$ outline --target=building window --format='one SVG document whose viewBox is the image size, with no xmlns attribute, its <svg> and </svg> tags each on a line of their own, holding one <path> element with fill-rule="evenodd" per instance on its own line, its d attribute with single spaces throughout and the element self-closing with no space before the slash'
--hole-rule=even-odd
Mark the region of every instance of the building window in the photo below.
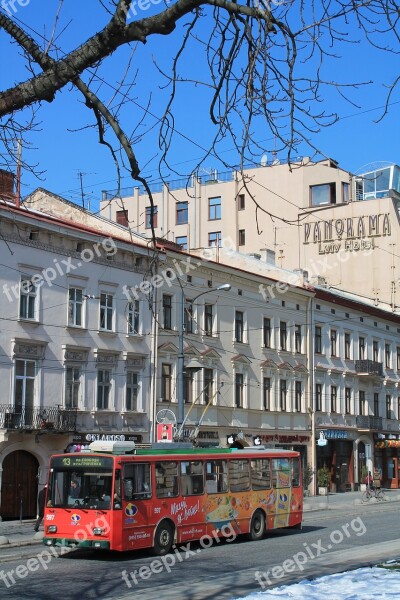
<svg viewBox="0 0 400 600">
<path fill-rule="evenodd" d="M 263 377 L 263 407 L 265 411 L 270 411 L 271 409 L 271 379 L 267 377 Z"/>
<path fill-rule="evenodd" d="M 365 391 L 360 390 L 359 393 L 359 415 L 365 415 L 366 404 L 365 397 Z"/>
<path fill-rule="evenodd" d="M 331 355 L 332 357 L 336 357 L 337 355 L 337 331 L 333 329 L 331 329 L 330 332 L 330 345 Z"/>
<path fill-rule="evenodd" d="M 295 327 L 295 352 L 297 353 L 301 353 L 302 351 L 302 330 L 301 325 L 296 324 Z"/>
<path fill-rule="evenodd" d="M 400 420 L 400 397 L 398 397 L 397 400 L 397 408 L 398 420 Z"/>
<path fill-rule="evenodd" d="M 188 222 L 188 202 L 186 201 L 176 202 L 176 224 L 178 225 L 183 224 L 187 224 Z"/>
<path fill-rule="evenodd" d="M 213 334 L 213 322 L 214 318 L 213 311 L 213 305 L 211 304 L 205 304 L 204 309 L 204 332 L 206 336 L 212 336 Z"/>
<path fill-rule="evenodd" d="M 379 349 L 378 342 L 377 340 L 373 340 L 373 361 L 378 362 L 379 360 Z"/>
<path fill-rule="evenodd" d="M 162 306 L 163 310 L 163 328 L 166 329 L 171 330 L 172 328 L 172 296 L 167 294 L 163 294 L 163 302 Z"/>
<path fill-rule="evenodd" d="M 336 183 L 328 183 L 325 184 L 310 186 L 310 206 L 317 206 L 336 203 Z"/>
<path fill-rule="evenodd" d="M 331 411 L 332 413 L 336 413 L 337 411 L 337 386 L 332 385 L 331 388 Z"/>
<path fill-rule="evenodd" d="M 161 401 L 171 401 L 172 368 L 170 364 L 163 363 L 162 366 L 161 389 Z"/>
<path fill-rule="evenodd" d="M 315 326 L 315 352 L 318 353 L 322 353 L 322 330 L 321 326 Z"/>
<path fill-rule="evenodd" d="M 65 408 L 69 409 L 78 408 L 79 404 L 79 398 L 81 379 L 81 367 L 67 367 L 66 372 L 66 391 Z"/>
<path fill-rule="evenodd" d="M 184 331 L 189 334 L 191 334 L 194 332 L 194 328 L 193 323 L 194 323 L 193 314 L 193 304 L 192 300 L 185 299 L 184 324 Z"/>
<path fill-rule="evenodd" d="M 31 279 L 27 278 L 22 278 L 20 284 L 20 302 L 19 317 L 22 319 L 27 319 L 34 320 L 36 317 L 36 311 L 37 289 L 35 285 Z"/>
<path fill-rule="evenodd" d="M 15 412 L 20 413 L 24 410 L 25 412 L 25 416 L 27 416 L 26 410 L 33 409 L 34 403 L 35 384 L 36 372 L 36 362 L 31 360 L 17 359 L 15 365 L 15 393 L 14 402 Z"/>
<path fill-rule="evenodd" d="M 385 367 L 390 369 L 391 367 L 391 351 L 390 344 L 386 343 L 385 346 Z"/>
<path fill-rule="evenodd" d="M 351 414 L 351 388 L 347 387 L 345 389 L 345 413 L 347 414 Z"/>
<path fill-rule="evenodd" d="M 158 207 L 156 206 L 153 207 L 153 213 L 152 211 L 152 207 L 150 206 L 145 208 L 145 228 L 149 230 L 152 226 L 157 229 L 158 221 Z"/>
<path fill-rule="evenodd" d="M 238 210 L 244 210 L 245 208 L 245 195 L 243 194 L 239 194 L 238 197 Z"/>
<path fill-rule="evenodd" d="M 296 412 L 300 412 L 301 410 L 302 396 L 302 382 L 300 381 L 296 381 L 295 384 L 295 410 Z"/>
<path fill-rule="evenodd" d="M 138 379 L 138 373 L 134 372 L 127 372 L 126 389 L 126 411 L 137 411 L 137 406 L 139 386 Z"/>
<path fill-rule="evenodd" d="M 268 348 L 272 347 L 271 346 L 271 319 L 269 318 L 264 318 L 263 321 L 263 347 Z"/>
<path fill-rule="evenodd" d="M 244 315 L 242 311 L 235 311 L 235 341 L 243 343 L 244 339 Z"/>
<path fill-rule="evenodd" d="M 98 370 L 97 379 L 97 410 L 105 410 L 109 408 L 110 395 L 111 387 L 111 371 L 106 369 Z"/>
<path fill-rule="evenodd" d="M 283 350 L 287 350 L 287 323 L 283 321 L 280 321 L 280 349 Z"/>
<path fill-rule="evenodd" d="M 135 300 L 128 303 L 128 334 L 139 334 L 140 315 L 139 310 L 140 306 L 139 304 L 139 300 Z"/>
<path fill-rule="evenodd" d="M 208 246 L 211 247 L 221 247 L 221 233 L 222 232 L 219 231 L 215 232 L 210 232 L 208 235 Z"/>
<path fill-rule="evenodd" d="M 128 213 L 128 211 L 124 209 L 125 210 L 117 210 L 116 213 L 116 220 L 117 224 L 127 227 L 129 226 Z"/>
<path fill-rule="evenodd" d="M 82 327 L 83 323 L 83 318 L 82 320 L 83 312 L 83 294 L 82 289 L 76 288 L 69 288 L 68 318 L 68 325 L 71 326 Z"/>
<path fill-rule="evenodd" d="M 391 395 L 387 394 L 386 397 L 386 417 L 387 419 L 391 419 L 392 418 L 391 407 Z"/>
<path fill-rule="evenodd" d="M 182 250 L 187 250 L 188 248 L 188 237 L 186 236 L 179 236 L 175 238 L 175 243 L 180 246 Z"/>
<path fill-rule="evenodd" d="M 113 331 L 113 295 L 105 293 L 101 293 L 100 298 L 100 329 L 106 331 Z"/>
<path fill-rule="evenodd" d="M 207 406 L 212 400 L 213 396 L 214 376 L 213 369 L 204 369 L 203 378 L 203 396 L 204 402 Z"/>
<path fill-rule="evenodd" d="M 379 393 L 374 393 L 374 415 L 375 417 L 379 417 Z"/>
<path fill-rule="evenodd" d="M 236 373 L 235 376 L 235 405 L 238 409 L 243 407 L 243 395 L 244 381 L 243 374 L 241 373 Z"/>
<path fill-rule="evenodd" d="M 192 403 L 193 401 L 193 384 L 194 378 L 193 371 L 190 369 L 184 371 L 183 378 L 183 399 L 185 403 Z"/>
<path fill-rule="evenodd" d="M 318 383 L 316 383 L 315 388 L 315 410 L 319 412 L 323 411 L 322 410 L 322 384 Z"/>
<path fill-rule="evenodd" d="M 397 355 L 397 370 L 400 370 L 400 347 L 397 347 L 397 351 L 396 349 Z"/>
<path fill-rule="evenodd" d="M 213 198 L 209 198 L 209 214 L 208 216 L 209 220 L 217 220 L 221 219 L 221 197 L 215 197 Z"/>
<path fill-rule="evenodd" d="M 240 229 L 238 233 L 238 245 L 240 246 L 244 246 L 246 242 L 245 241 L 245 231 L 244 229 Z"/>
<path fill-rule="evenodd" d="M 365 338 L 363 337 L 359 337 L 359 359 L 362 360 L 364 359 L 365 355 Z"/>
<path fill-rule="evenodd" d="M 286 410 L 287 390 L 287 384 L 286 380 L 281 379 L 280 382 L 280 411 L 285 412 Z"/>
<path fill-rule="evenodd" d="M 348 203 L 350 199 L 349 193 L 350 191 L 350 184 L 345 182 L 342 182 L 342 202 L 344 203 Z"/>
<path fill-rule="evenodd" d="M 350 359 L 351 357 L 351 338 L 350 333 L 346 332 L 344 335 L 344 347 L 345 359 Z"/>
</svg>

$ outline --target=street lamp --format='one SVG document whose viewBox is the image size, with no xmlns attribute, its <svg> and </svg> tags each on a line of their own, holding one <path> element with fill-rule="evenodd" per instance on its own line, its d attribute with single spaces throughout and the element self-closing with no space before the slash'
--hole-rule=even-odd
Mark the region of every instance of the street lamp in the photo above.
<svg viewBox="0 0 400 600">
<path fill-rule="evenodd" d="M 185 300 L 184 289 L 178 278 L 181 290 L 179 306 L 178 331 L 178 362 L 177 385 L 178 412 L 177 425 L 177 432 L 181 431 L 184 420 L 184 409 L 183 386 L 184 360 L 183 341 L 184 343 L 184 322 Z M 228 291 L 232 288 L 230 284 L 225 283 L 214 288 L 210 288 L 200 293 L 192 299 L 193 302 L 201 296 L 210 292 L 219 291 Z"/>
</svg>

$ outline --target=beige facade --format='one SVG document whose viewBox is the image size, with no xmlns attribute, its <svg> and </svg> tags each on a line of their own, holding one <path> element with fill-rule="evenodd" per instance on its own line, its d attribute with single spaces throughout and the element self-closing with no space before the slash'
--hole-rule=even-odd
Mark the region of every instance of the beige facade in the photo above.
<svg viewBox="0 0 400 600">
<path fill-rule="evenodd" d="M 246 170 L 244 177 L 235 172 L 214 173 L 207 178 L 192 179 L 186 189 L 183 180 L 159 187 L 155 186 L 154 201 L 156 212 L 153 220 L 156 236 L 180 243 L 192 252 L 201 253 L 203 249 L 216 248 L 213 255 L 216 260 L 223 260 L 219 248 L 229 248 L 243 255 L 255 255 L 265 262 L 287 270 L 303 271 L 306 279 L 313 283 L 321 283 L 340 290 L 348 290 L 373 299 L 377 305 L 390 305 L 395 311 L 399 302 L 399 211 L 400 193 L 399 168 L 393 165 L 383 167 L 356 177 L 338 167 L 334 161 L 326 160 L 316 163 L 304 159 L 290 167 L 285 164 L 275 164 Z M 100 214 L 112 220 L 127 218 L 126 224 L 134 231 L 150 236 L 150 203 L 148 197 L 136 187 L 132 196 L 126 189 L 126 196 L 116 199 L 110 194 L 104 193 Z"/>
</svg>

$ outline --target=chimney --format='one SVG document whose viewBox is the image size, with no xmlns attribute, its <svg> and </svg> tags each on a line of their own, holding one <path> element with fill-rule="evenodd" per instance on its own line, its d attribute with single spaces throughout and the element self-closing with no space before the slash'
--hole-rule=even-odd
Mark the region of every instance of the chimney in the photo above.
<svg viewBox="0 0 400 600">
<path fill-rule="evenodd" d="M 13 173 L 2 169 L 0 169 L 0 199 L 7 200 L 13 202 L 17 201 L 16 200 L 14 189 L 14 183 L 15 177 Z"/>
</svg>

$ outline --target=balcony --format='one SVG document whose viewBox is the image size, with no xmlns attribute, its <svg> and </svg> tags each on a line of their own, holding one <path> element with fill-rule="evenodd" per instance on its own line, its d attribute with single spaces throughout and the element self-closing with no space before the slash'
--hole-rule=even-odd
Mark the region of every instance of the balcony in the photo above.
<svg viewBox="0 0 400 600">
<path fill-rule="evenodd" d="M 356 360 L 355 363 L 355 370 L 358 375 L 370 375 L 374 376 L 383 377 L 383 364 L 384 363 L 370 360 Z"/>
<path fill-rule="evenodd" d="M 373 430 L 382 430 L 383 421 L 382 417 L 381 417 L 358 415 L 356 418 L 356 426 L 359 428 Z"/>
<path fill-rule="evenodd" d="M 27 431 L 38 431 L 71 432 L 76 431 L 77 409 L 62 409 L 58 406 L 53 406 L 38 408 L 17 408 L 12 405 L 0 405 L 0 429 Z"/>
</svg>

